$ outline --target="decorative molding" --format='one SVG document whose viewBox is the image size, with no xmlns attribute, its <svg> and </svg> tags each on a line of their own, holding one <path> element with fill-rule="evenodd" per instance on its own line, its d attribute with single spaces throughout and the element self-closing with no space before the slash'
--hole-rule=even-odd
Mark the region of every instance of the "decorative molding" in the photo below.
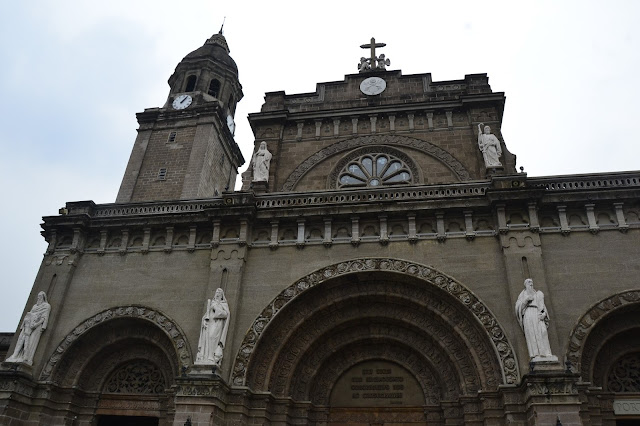
<svg viewBox="0 0 640 426">
<path fill-rule="evenodd" d="M 282 187 L 281 191 L 292 191 L 303 176 L 315 166 L 329 157 L 344 151 L 371 145 L 394 145 L 416 149 L 425 153 L 435 158 L 444 164 L 457 176 L 460 181 L 466 181 L 471 180 L 471 176 L 464 166 L 448 152 L 441 148 L 429 142 L 410 137 L 395 135 L 372 135 L 370 136 L 360 136 L 338 142 L 323 149 L 315 153 L 300 164 L 288 177 Z"/>
<path fill-rule="evenodd" d="M 162 330 L 170 339 L 174 347 L 176 355 L 178 356 L 180 365 L 188 366 L 192 364 L 192 355 L 185 335 L 175 322 L 169 319 L 161 313 L 153 309 L 147 307 L 136 305 L 129 306 L 117 307 L 105 310 L 89 318 L 78 325 L 66 336 L 62 340 L 46 363 L 40 375 L 40 380 L 47 380 L 51 375 L 56 365 L 63 357 L 65 353 L 75 341 L 96 326 L 110 320 L 118 318 L 134 318 L 144 320 L 152 323 Z"/>
<path fill-rule="evenodd" d="M 514 349 L 496 318 L 485 305 L 466 287 L 452 278 L 439 272 L 428 266 L 402 260 L 386 258 L 365 258 L 341 262 L 318 270 L 300 279 L 285 289 L 269 303 L 253 323 L 246 334 L 240 346 L 233 366 L 231 380 L 233 385 L 245 385 L 250 361 L 257 343 L 268 325 L 282 308 L 310 288 L 330 279 L 344 275 L 368 271 L 385 271 L 398 273 L 418 278 L 447 292 L 460 301 L 479 322 L 487 333 L 502 368 L 502 378 L 504 384 L 516 384 L 520 377 Z"/>
<path fill-rule="evenodd" d="M 580 370 L 584 346 L 587 339 L 596 324 L 612 312 L 626 305 L 632 304 L 640 302 L 640 290 L 630 290 L 609 297 L 595 304 L 580 318 L 570 334 L 566 358 Z M 586 377 L 582 379 L 588 380 Z"/>
</svg>

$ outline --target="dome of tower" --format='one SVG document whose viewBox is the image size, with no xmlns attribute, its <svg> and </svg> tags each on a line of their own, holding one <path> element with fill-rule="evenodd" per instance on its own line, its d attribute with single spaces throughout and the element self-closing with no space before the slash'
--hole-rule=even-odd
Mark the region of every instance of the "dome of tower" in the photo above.
<svg viewBox="0 0 640 426">
<path fill-rule="evenodd" d="M 230 68 L 237 76 L 238 72 L 236 63 L 229 55 L 229 49 L 225 37 L 220 33 L 214 35 L 206 41 L 204 45 L 190 53 L 182 61 L 194 59 L 210 59 L 217 63 L 225 65 Z"/>
</svg>

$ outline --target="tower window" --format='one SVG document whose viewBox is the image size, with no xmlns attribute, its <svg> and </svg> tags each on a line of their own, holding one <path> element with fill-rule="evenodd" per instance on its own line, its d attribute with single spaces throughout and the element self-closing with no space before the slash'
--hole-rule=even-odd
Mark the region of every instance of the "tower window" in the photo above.
<svg viewBox="0 0 640 426">
<path fill-rule="evenodd" d="M 193 75 L 190 75 L 187 79 L 185 90 L 186 92 L 190 92 L 195 90 L 196 83 L 197 79 L 197 76 Z"/>
<path fill-rule="evenodd" d="M 175 142 L 177 134 L 177 132 L 175 131 L 171 131 L 168 138 L 168 143 L 172 143 Z"/>
<path fill-rule="evenodd" d="M 220 81 L 216 79 L 212 79 L 209 86 L 208 93 L 210 95 L 217 98 L 219 96 L 220 86 Z"/>
<path fill-rule="evenodd" d="M 158 180 L 165 180 L 166 178 L 167 173 L 167 169 L 165 168 L 160 168 L 158 174 Z"/>
</svg>

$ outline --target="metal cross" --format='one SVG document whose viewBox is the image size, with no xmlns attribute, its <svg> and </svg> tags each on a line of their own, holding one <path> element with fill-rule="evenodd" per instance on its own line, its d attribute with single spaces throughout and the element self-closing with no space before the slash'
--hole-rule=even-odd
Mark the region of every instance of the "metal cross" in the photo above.
<svg viewBox="0 0 640 426">
<path fill-rule="evenodd" d="M 364 49 L 370 48 L 371 55 L 370 64 L 372 70 L 376 68 L 376 63 L 375 48 L 381 48 L 386 46 L 386 44 L 384 43 L 375 43 L 375 38 L 372 37 L 370 43 L 371 44 L 366 44 L 359 46 Z"/>
</svg>

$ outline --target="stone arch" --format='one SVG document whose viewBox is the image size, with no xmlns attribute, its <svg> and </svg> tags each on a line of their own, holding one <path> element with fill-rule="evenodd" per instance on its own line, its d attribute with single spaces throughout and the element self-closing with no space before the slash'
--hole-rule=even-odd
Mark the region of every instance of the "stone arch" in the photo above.
<svg viewBox="0 0 640 426">
<path fill-rule="evenodd" d="M 49 358 L 40 374 L 40 380 L 50 380 L 56 382 L 74 380 L 80 380 L 81 375 L 90 364 L 96 353 L 115 348 L 122 342 L 132 341 L 139 342 L 141 346 L 146 346 L 162 352 L 170 362 L 170 369 L 176 376 L 180 369 L 192 364 L 192 355 L 185 334 L 175 322 L 157 310 L 143 306 L 133 305 L 111 308 L 98 313 L 87 319 L 74 328 L 60 343 Z"/>
<path fill-rule="evenodd" d="M 640 350 L 640 305 L 640 290 L 629 290 L 611 296 L 596 303 L 580 318 L 570 334 L 566 357 L 575 367 L 582 376 L 582 380 L 595 382 L 600 386 L 604 385 L 604 378 L 609 367 L 618 360 L 620 355 Z"/>
<path fill-rule="evenodd" d="M 437 159 L 445 165 L 457 176 L 460 181 L 472 180 L 468 171 L 455 157 L 445 150 L 429 142 L 410 137 L 397 135 L 370 135 L 368 136 L 360 136 L 343 140 L 322 149 L 309 157 L 300 164 L 296 168 L 287 178 L 282 186 L 281 191 L 293 191 L 300 179 L 316 165 L 327 158 L 338 153 L 357 148 L 373 145 L 378 145 L 407 147 L 415 149 L 425 153 Z"/>
<path fill-rule="evenodd" d="M 341 342 L 350 342 L 349 338 L 340 338 L 341 328 L 354 335 L 363 334 L 352 330 L 360 324 L 354 318 L 365 318 L 364 323 L 374 324 L 376 315 L 384 313 L 381 309 L 375 310 L 374 301 L 382 297 L 387 300 L 384 326 L 393 326 L 394 322 L 402 322 L 402 329 L 428 331 L 420 350 L 430 351 L 431 359 L 445 358 L 451 360 L 457 371 L 452 375 L 457 387 L 465 393 L 500 385 L 517 383 L 520 377 L 514 351 L 503 330 L 492 313 L 471 291 L 455 280 L 427 266 L 408 261 L 384 258 L 365 258 L 341 262 L 318 270 L 298 280 L 275 297 L 256 319 L 245 336 L 234 362 L 231 379 L 234 385 L 254 387 L 258 390 L 270 390 L 279 396 L 294 394 L 298 397 L 310 397 L 308 384 L 289 379 L 316 373 L 299 360 L 322 353 L 312 346 L 315 341 L 329 341 L 321 337 L 330 331 L 337 336 L 335 347 L 342 350 Z M 303 323 L 318 325 L 319 335 L 311 334 Z M 401 319 L 388 309 L 390 306 L 405 311 Z M 438 371 L 437 361 L 427 367 L 434 372 Z M 349 312 L 349 307 L 361 310 L 360 315 Z M 379 337 L 384 340 L 394 333 L 387 333 Z M 370 338 L 362 344 L 370 344 L 373 334 L 369 333 Z M 327 396 L 317 396 L 319 402 Z M 412 303 L 416 304 L 410 309 L 405 308 Z M 326 307 L 319 311 L 315 305 Z M 468 376 L 472 383 L 464 382 Z M 326 363 L 329 358 L 325 357 L 321 361 Z M 437 314 L 443 318 L 434 320 Z M 374 311 L 364 312 L 371 307 Z M 456 347 L 465 349 L 459 352 Z M 444 381 L 440 375 L 437 380 Z"/>
</svg>

